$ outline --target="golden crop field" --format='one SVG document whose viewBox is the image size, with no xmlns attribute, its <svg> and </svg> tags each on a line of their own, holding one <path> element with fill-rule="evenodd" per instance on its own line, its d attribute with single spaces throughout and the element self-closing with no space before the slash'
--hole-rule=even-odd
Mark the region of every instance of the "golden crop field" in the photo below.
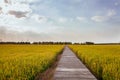
<svg viewBox="0 0 120 80">
<path fill-rule="evenodd" d="M 62 51 L 63 47 L 61 44 L 61 46 L 59 45 L 0 45 L 0 80 L 33 80 L 37 74 L 41 72 L 41 73 L 47 69 L 51 64 L 52 63 L 55 61 L 57 55 Z"/>
<path fill-rule="evenodd" d="M 120 80 L 120 45 L 73 45 L 69 47 L 76 53 L 76 54 L 91 70 L 100 80 Z"/>
</svg>

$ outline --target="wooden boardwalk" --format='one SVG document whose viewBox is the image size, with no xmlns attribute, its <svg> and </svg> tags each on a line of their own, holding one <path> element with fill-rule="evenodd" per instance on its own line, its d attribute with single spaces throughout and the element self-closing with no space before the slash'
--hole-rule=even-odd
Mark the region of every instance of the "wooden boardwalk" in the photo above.
<svg viewBox="0 0 120 80">
<path fill-rule="evenodd" d="M 55 73 L 53 77 L 54 79 L 52 80 L 97 80 L 95 77 L 87 68 L 76 56 L 68 47 L 67 48 L 66 46 L 64 50 L 61 58 L 55 71 Z"/>
</svg>

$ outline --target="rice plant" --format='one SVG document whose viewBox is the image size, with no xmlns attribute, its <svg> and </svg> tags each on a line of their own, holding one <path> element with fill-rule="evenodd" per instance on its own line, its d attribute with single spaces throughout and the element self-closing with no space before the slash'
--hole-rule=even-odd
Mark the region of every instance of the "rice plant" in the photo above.
<svg viewBox="0 0 120 80">
<path fill-rule="evenodd" d="M 120 45 L 73 45 L 69 47 L 76 53 L 76 54 L 90 69 L 100 80 L 120 80 Z"/>
<path fill-rule="evenodd" d="M 61 44 L 61 46 L 59 45 L 0 45 L 0 80 L 34 80 L 35 76 L 39 73 L 41 73 L 45 71 L 55 60 L 57 55 L 62 51 L 63 47 Z"/>
</svg>

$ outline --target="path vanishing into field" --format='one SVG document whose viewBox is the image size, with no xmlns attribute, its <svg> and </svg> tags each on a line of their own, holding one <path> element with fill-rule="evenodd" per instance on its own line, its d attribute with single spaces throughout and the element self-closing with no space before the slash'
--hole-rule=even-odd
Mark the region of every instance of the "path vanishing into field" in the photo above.
<svg viewBox="0 0 120 80">
<path fill-rule="evenodd" d="M 53 77 L 53 80 L 97 80 L 95 77 L 87 68 L 76 56 L 70 49 L 66 46 L 64 50 L 61 58 L 55 71 L 55 73 Z"/>
</svg>

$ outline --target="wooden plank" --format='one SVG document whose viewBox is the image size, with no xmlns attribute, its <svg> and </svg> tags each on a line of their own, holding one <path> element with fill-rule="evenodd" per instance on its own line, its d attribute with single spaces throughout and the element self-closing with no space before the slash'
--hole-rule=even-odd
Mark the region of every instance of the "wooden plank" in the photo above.
<svg viewBox="0 0 120 80">
<path fill-rule="evenodd" d="M 54 77 L 53 80 L 98 80 L 96 78 L 87 68 L 76 56 L 68 47 L 64 47 L 66 48 L 64 50 L 61 58 L 55 71 Z"/>
</svg>

